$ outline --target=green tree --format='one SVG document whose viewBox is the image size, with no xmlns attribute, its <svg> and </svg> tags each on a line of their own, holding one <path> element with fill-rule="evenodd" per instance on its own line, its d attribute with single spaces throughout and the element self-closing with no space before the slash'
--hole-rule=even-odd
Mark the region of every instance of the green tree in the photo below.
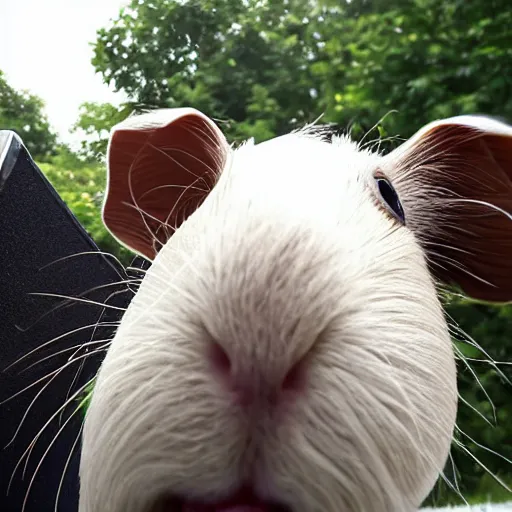
<svg viewBox="0 0 512 512">
<path fill-rule="evenodd" d="M 386 119 L 387 132 L 407 137 L 424 124 L 438 118 L 469 113 L 479 113 L 512 119 L 512 34 L 510 30 L 512 14 L 507 0 L 477 1 L 469 2 L 458 0 L 439 2 L 435 0 L 404 0 L 399 2 L 350 2 L 343 29 L 331 23 L 325 36 L 329 42 L 326 46 L 325 57 L 330 66 L 326 76 L 329 84 L 338 83 L 336 95 L 322 95 L 320 105 L 327 111 L 326 120 L 343 124 L 354 119 L 362 131 L 369 128 L 380 118 L 393 110 L 399 111 Z"/>
<path fill-rule="evenodd" d="M 110 28 L 99 30 L 93 63 L 107 82 L 148 107 L 193 105 L 213 116 L 229 122 L 226 129 L 235 138 L 255 135 L 258 141 L 325 114 L 324 120 L 352 128 L 354 135 L 361 135 L 391 110 L 399 111 L 387 118 L 387 132 L 407 136 L 424 123 L 439 117 L 477 111 L 506 118 L 512 116 L 512 50 L 510 30 L 512 16 L 507 0 L 463 1 L 412 0 L 372 2 L 361 0 L 344 3 L 328 0 L 313 2 L 297 0 L 272 2 L 233 0 L 192 0 L 185 2 L 162 0 L 141 3 L 135 0 L 122 12 Z"/>
<path fill-rule="evenodd" d="M 33 157 L 42 160 L 47 160 L 54 152 L 56 146 L 57 138 L 55 134 L 50 127 L 49 122 L 44 112 L 44 102 L 38 97 L 27 91 L 17 91 L 9 85 L 2 71 L 0 69 L 0 129 L 7 129 L 15 131 L 23 140 Z"/>
<path fill-rule="evenodd" d="M 175 2 L 171 0 L 155 0 L 143 3 L 133 0 L 129 8 L 123 9 L 110 28 L 98 30 L 93 63 L 107 83 L 113 83 L 117 90 L 122 90 L 133 100 L 147 107 L 172 107 L 188 105 L 193 106 L 224 122 L 223 126 L 229 138 L 238 139 L 254 136 L 259 141 L 314 119 L 318 114 L 315 89 L 316 79 L 309 66 L 319 48 L 319 43 L 309 25 L 311 12 L 310 1 L 304 0 L 267 2 L 256 0 L 191 0 L 187 2 Z"/>
<path fill-rule="evenodd" d="M 106 154 L 110 130 L 115 125 L 122 121 L 131 114 L 137 111 L 137 106 L 127 103 L 117 106 L 107 103 L 103 103 L 85 102 L 80 107 L 79 118 L 73 127 L 71 131 L 75 133 L 81 133 L 84 138 L 82 141 L 80 154 L 89 159 L 102 159 Z"/>
</svg>

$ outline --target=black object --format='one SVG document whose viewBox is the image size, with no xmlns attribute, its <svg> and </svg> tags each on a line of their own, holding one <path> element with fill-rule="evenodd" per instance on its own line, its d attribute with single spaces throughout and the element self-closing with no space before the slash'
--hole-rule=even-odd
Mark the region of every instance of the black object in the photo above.
<svg viewBox="0 0 512 512">
<path fill-rule="evenodd" d="M 31 452 L 27 467 L 24 459 L 16 470 L 7 495 L 9 483 L 18 461 L 44 426 L 67 400 L 95 374 L 105 352 L 93 352 L 106 344 L 100 341 L 111 337 L 116 323 L 133 295 L 126 284 L 115 284 L 126 278 L 125 270 L 111 255 L 102 254 L 33 161 L 19 137 L 12 131 L 0 131 L 0 511 L 6 512 L 39 512 L 54 511 L 75 512 L 78 504 L 78 469 L 80 445 L 79 436 L 83 418 L 81 410 L 76 413 L 80 394 L 42 430 Z M 53 371 L 55 379 L 42 381 L 11 399 L 7 399 Z M 37 397 L 19 430 L 20 422 L 38 393 Z M 63 296 L 80 297 L 80 301 L 63 299 Z M 43 455 L 43 460 L 30 486 L 31 480 Z M 60 494 L 57 509 L 54 504 L 60 487 Z M 17 432 L 14 442 L 5 448 Z M 101 307 L 100 303 L 107 303 L 109 308 Z"/>
</svg>

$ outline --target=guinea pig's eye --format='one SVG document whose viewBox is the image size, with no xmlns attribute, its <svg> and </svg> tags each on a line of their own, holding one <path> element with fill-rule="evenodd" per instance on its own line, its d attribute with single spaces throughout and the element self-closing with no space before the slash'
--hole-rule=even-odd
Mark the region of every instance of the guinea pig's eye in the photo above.
<svg viewBox="0 0 512 512">
<path fill-rule="evenodd" d="M 382 200 L 385 204 L 387 208 L 393 216 L 403 224 L 405 224 L 405 216 L 403 208 L 397 193 L 396 191 L 388 179 L 382 175 L 377 175 L 375 178 L 376 184 Z"/>
</svg>

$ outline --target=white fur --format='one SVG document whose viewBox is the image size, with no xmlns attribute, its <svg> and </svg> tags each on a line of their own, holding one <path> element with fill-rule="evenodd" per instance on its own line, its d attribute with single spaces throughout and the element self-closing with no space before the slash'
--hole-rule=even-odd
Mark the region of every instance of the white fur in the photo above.
<svg viewBox="0 0 512 512">
<path fill-rule="evenodd" d="M 345 138 L 328 143 L 311 134 L 298 133 L 233 151 L 217 184 L 200 208 L 182 225 L 157 256 L 123 320 L 100 371 L 84 429 L 81 474 L 80 512 L 146 512 L 164 493 L 209 500 L 227 495 L 247 479 L 261 495 L 289 504 L 294 512 L 407 512 L 416 511 L 433 486 L 446 461 L 455 419 L 457 398 L 455 365 L 449 334 L 422 251 L 410 230 L 397 224 L 379 207 L 372 174 L 379 164 L 380 156 L 360 151 Z M 276 410 L 259 403 L 249 410 L 237 407 L 209 364 L 207 354 L 212 341 L 220 344 L 232 359 L 235 374 L 258 377 L 261 391 L 276 389 L 292 365 L 306 356 L 308 376 L 304 391 L 294 400 L 283 400 Z"/>
</svg>

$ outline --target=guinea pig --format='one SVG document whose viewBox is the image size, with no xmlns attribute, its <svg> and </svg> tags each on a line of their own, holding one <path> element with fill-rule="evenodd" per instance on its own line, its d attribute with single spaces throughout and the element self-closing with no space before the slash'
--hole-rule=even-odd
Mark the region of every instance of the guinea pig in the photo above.
<svg viewBox="0 0 512 512">
<path fill-rule="evenodd" d="M 418 509 L 435 484 L 447 461 L 456 420 L 458 398 L 454 352 L 440 296 L 446 287 L 453 287 L 478 300 L 502 302 L 512 301 L 512 127 L 478 115 L 457 117 L 430 123 L 396 149 L 384 155 L 365 149 L 344 136 L 331 136 L 327 130 L 310 126 L 259 144 L 250 140 L 235 149 L 212 120 L 197 110 L 186 108 L 156 111 L 132 117 L 112 129 L 107 156 L 108 183 L 103 210 L 104 224 L 121 243 L 152 262 L 121 322 L 100 369 L 84 423 L 80 471 L 80 512 L 411 512 Z"/>
</svg>

